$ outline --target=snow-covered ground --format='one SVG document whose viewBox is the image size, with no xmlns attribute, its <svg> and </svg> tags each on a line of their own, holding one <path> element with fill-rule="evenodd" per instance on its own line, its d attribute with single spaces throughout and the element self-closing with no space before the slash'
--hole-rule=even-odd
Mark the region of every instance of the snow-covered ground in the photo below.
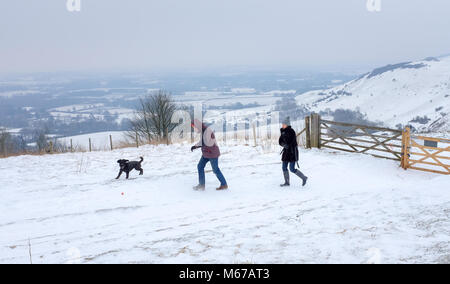
<svg viewBox="0 0 450 284">
<path fill-rule="evenodd" d="M 190 188 L 197 183 L 196 164 L 200 156 L 199 152 L 190 153 L 190 144 L 168 146 L 150 146 L 105 152 L 80 153 L 40 156 L 25 156 L 3 159 L 0 165 L 0 208 L 0 263 L 29 263 L 29 240 L 31 245 L 33 263 L 249 263 L 363 263 L 370 262 L 393 263 L 450 263 L 450 177 L 415 171 L 403 171 L 396 162 L 355 154 L 335 153 L 324 150 L 301 150 L 301 168 L 310 178 L 308 186 L 301 188 L 299 180 L 291 176 L 293 186 L 284 190 L 278 186 L 282 180 L 280 157 L 277 146 L 270 151 L 258 147 L 232 146 L 222 147 L 221 168 L 230 185 L 230 191 L 218 192 L 214 188 L 219 184 L 211 172 L 207 172 L 207 191 L 195 192 Z M 114 180 L 118 171 L 117 158 L 137 159 L 140 155 L 144 157 L 144 177 L 133 172 L 130 180 Z"/>
</svg>

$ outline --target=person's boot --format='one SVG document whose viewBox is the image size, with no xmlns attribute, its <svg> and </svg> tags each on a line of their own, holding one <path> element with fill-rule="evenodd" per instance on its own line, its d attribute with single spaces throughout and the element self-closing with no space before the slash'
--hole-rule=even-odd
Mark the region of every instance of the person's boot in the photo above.
<svg viewBox="0 0 450 284">
<path fill-rule="evenodd" d="M 222 185 L 218 188 L 215 189 L 219 191 L 223 190 L 227 190 L 228 188 L 228 186 L 226 185 Z"/>
<path fill-rule="evenodd" d="M 290 186 L 290 182 L 289 171 L 284 171 L 283 173 L 284 175 L 285 183 L 280 185 L 282 187 L 286 187 Z"/>
<path fill-rule="evenodd" d="M 192 188 L 195 190 L 198 191 L 204 191 L 205 189 L 205 185 L 199 185 L 201 184 L 198 185 Z"/>
<path fill-rule="evenodd" d="M 302 179 L 303 183 L 302 181 L 302 186 L 305 186 L 307 182 L 308 178 L 301 172 L 302 171 L 296 170 L 295 174 Z"/>
</svg>

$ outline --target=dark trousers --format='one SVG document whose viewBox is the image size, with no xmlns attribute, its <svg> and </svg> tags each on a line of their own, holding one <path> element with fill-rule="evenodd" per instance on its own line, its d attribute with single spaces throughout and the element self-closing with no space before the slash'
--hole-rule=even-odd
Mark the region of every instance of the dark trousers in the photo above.
<svg viewBox="0 0 450 284">
<path fill-rule="evenodd" d="M 295 169 L 296 162 L 283 162 L 282 166 L 283 172 L 284 172 L 288 171 L 288 167 L 289 165 L 289 170 L 293 173 L 297 172 L 296 171 L 296 167 Z"/>
</svg>

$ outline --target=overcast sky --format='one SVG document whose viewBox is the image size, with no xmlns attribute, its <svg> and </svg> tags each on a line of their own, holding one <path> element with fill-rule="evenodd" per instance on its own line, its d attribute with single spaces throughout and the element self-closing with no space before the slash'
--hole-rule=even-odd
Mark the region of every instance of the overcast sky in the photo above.
<svg viewBox="0 0 450 284">
<path fill-rule="evenodd" d="M 81 12 L 69 12 L 66 8 L 66 0 L 0 0 L 0 72 L 24 72 L 70 70 L 102 70 L 183 69 L 187 67 L 206 68 L 220 68 L 226 66 L 249 66 L 314 68 L 321 69 L 355 66 L 375 66 L 450 53 L 450 0 L 381 0 L 382 10 L 378 13 L 369 12 L 366 7 L 367 0 L 109 0 L 81 0 Z"/>
</svg>

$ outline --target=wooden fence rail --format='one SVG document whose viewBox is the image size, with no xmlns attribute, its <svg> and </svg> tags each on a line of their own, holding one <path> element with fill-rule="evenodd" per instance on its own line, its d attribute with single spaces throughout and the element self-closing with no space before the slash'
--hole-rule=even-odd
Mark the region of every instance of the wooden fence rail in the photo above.
<svg viewBox="0 0 450 284">
<path fill-rule="evenodd" d="M 409 126 L 402 130 L 348 123 L 339 122 L 321 119 L 319 114 L 314 114 L 306 118 L 306 129 L 307 137 L 310 136 L 310 146 L 318 148 L 327 148 L 340 151 L 355 153 L 368 154 L 378 158 L 382 158 L 389 159 L 401 162 L 401 167 L 405 169 L 411 169 L 443 174 L 450 175 L 450 140 L 446 139 L 412 135 Z"/>
<path fill-rule="evenodd" d="M 409 141 L 406 168 L 448 175 L 450 174 L 450 140 L 444 139 L 421 136 L 415 136 L 411 135 Z"/>
<path fill-rule="evenodd" d="M 346 123 L 324 120 L 320 120 L 320 129 L 319 135 L 320 147 L 349 152 L 368 154 L 377 157 L 401 161 L 402 153 L 401 151 L 402 147 L 401 141 L 402 131 L 393 129 Z"/>
</svg>

